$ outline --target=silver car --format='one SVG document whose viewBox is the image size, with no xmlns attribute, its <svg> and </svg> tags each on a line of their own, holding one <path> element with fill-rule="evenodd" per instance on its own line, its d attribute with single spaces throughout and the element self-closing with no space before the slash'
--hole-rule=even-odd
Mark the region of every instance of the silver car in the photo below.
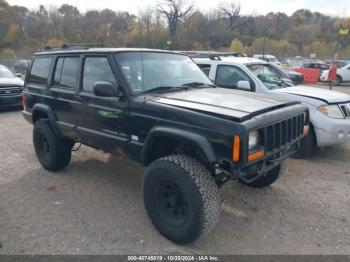
<svg viewBox="0 0 350 262">
<path fill-rule="evenodd" d="M 22 102 L 21 97 L 23 89 L 23 81 L 18 77 L 13 74 L 9 69 L 2 65 L 0 65 L 0 107 L 21 106 Z"/>
<path fill-rule="evenodd" d="M 285 78 L 285 74 L 281 73 L 280 70 L 268 62 L 256 59 L 244 57 L 219 57 L 214 59 L 208 58 L 195 58 L 193 59 L 215 84 L 222 87 L 254 92 L 258 92 L 281 96 L 288 99 L 302 102 L 309 107 L 311 124 L 309 134 L 302 140 L 299 155 L 301 157 L 307 157 L 311 155 L 316 147 L 324 147 L 343 143 L 350 140 L 350 96 L 344 93 L 305 86 L 295 86 L 291 80 Z"/>
</svg>

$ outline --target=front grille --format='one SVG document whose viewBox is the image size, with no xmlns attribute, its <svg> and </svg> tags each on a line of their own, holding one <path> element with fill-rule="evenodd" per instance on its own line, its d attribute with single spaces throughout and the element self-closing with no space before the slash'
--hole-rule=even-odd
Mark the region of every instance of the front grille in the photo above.
<svg viewBox="0 0 350 262">
<path fill-rule="evenodd" d="M 348 104 L 343 104 L 339 105 L 342 112 L 346 118 L 350 117 L 350 103 L 346 103 Z"/>
<path fill-rule="evenodd" d="M 22 92 L 22 88 L 20 87 L 1 87 L 0 90 L 0 96 L 4 97 L 9 96 L 20 95 Z"/>
<path fill-rule="evenodd" d="M 301 138 L 303 134 L 305 120 L 304 118 L 304 114 L 300 114 L 300 115 L 278 122 L 268 126 L 264 128 L 264 141 L 265 147 L 267 151 L 272 151 L 275 149 L 279 149 L 282 147 L 295 142 Z"/>
</svg>

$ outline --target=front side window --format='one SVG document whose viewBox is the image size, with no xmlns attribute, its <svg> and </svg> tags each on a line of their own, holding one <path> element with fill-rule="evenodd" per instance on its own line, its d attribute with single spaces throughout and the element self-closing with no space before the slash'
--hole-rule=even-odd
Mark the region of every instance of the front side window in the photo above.
<svg viewBox="0 0 350 262">
<path fill-rule="evenodd" d="M 107 58 L 105 57 L 87 57 L 85 60 L 84 66 L 83 77 L 83 84 L 82 86 L 84 91 L 89 92 L 93 92 L 93 89 L 94 83 L 99 82 L 109 82 L 117 86 L 117 82 L 114 76 L 110 65 Z"/>
<path fill-rule="evenodd" d="M 269 88 L 269 89 L 273 89 L 287 87 L 291 86 L 291 82 L 281 73 L 280 73 L 276 70 L 273 69 L 270 65 L 264 64 L 252 64 L 247 66 L 254 74 L 256 76 L 265 84 L 265 86 Z"/>
<path fill-rule="evenodd" d="M 203 72 L 208 76 L 209 76 L 211 67 L 211 65 L 205 64 L 200 64 L 198 65 Z"/>
<path fill-rule="evenodd" d="M 119 64 L 121 69 L 133 92 L 142 92 L 163 87 L 179 88 L 188 85 L 198 84 L 199 85 L 210 85 L 212 84 L 205 74 L 200 69 L 190 58 L 184 55 L 158 52 L 123 52 L 115 55 L 116 59 Z"/>
<path fill-rule="evenodd" d="M 78 71 L 80 58 L 78 57 L 59 57 L 57 61 L 55 70 L 54 79 L 54 85 L 55 85 L 66 88 L 70 88 L 74 89 L 76 84 L 77 74 Z"/>
<path fill-rule="evenodd" d="M 223 87 L 230 88 L 237 88 L 239 80 L 240 81 L 246 81 L 250 82 L 250 78 L 240 69 L 236 67 L 227 65 L 221 65 L 217 67 L 216 80 L 216 85 Z"/>
<path fill-rule="evenodd" d="M 52 58 L 44 57 L 38 57 L 34 59 L 30 74 L 29 75 L 29 82 L 33 83 L 46 85 L 48 82 L 48 78 L 51 65 L 52 61 Z"/>
</svg>

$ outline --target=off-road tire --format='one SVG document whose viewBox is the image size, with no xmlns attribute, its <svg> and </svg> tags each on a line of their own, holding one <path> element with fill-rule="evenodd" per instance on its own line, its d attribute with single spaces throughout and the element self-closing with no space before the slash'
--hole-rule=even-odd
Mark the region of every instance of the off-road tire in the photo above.
<svg viewBox="0 0 350 262">
<path fill-rule="evenodd" d="M 213 177 L 205 166 L 195 159 L 189 156 L 183 155 L 172 155 L 157 160 L 152 163 L 146 168 L 143 183 L 143 190 L 145 207 L 152 222 L 161 234 L 170 240 L 179 244 L 186 244 L 194 242 L 211 231 L 217 223 L 220 215 L 221 201 L 218 188 Z M 169 188 L 175 192 L 173 195 L 171 193 L 162 195 L 162 189 L 166 183 L 175 184 Z M 176 207 L 182 206 L 182 213 L 176 217 Z M 170 204 L 170 200 L 176 197 L 176 204 Z M 162 206 L 163 197 L 166 204 Z M 168 190 L 167 185 L 165 190 Z"/>
<path fill-rule="evenodd" d="M 308 134 L 304 137 L 302 139 L 300 143 L 300 147 L 298 151 L 291 157 L 303 159 L 301 158 L 307 158 L 314 154 L 316 149 L 316 140 L 315 133 L 312 127 L 310 130 Z"/>
<path fill-rule="evenodd" d="M 285 171 L 286 173 L 287 165 L 288 160 L 284 160 L 281 164 L 277 166 L 268 172 L 263 176 L 252 182 L 248 183 L 240 179 L 239 181 L 243 184 L 250 187 L 255 188 L 263 188 L 269 186 L 275 182 Z"/>
<path fill-rule="evenodd" d="M 35 122 L 33 132 L 33 142 L 36 154 L 38 159 L 41 164 L 46 170 L 53 171 L 57 171 L 62 169 L 66 167 L 70 163 L 71 157 L 72 142 L 63 139 L 58 136 L 53 130 L 48 119 L 41 119 Z"/>
</svg>

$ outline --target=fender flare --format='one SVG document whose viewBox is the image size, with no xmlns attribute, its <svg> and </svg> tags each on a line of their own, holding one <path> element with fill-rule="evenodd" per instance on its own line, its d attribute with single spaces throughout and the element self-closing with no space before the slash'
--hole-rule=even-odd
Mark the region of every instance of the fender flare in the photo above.
<svg viewBox="0 0 350 262">
<path fill-rule="evenodd" d="M 201 135 L 188 131 L 178 129 L 174 128 L 157 126 L 151 129 L 145 141 L 141 154 L 141 161 L 144 166 L 148 165 L 149 161 L 148 157 L 153 143 L 158 137 L 163 137 L 176 138 L 180 140 L 189 142 L 193 143 L 200 148 L 205 155 L 209 162 L 215 162 L 216 160 L 215 154 L 211 144 L 208 139 Z"/>
<path fill-rule="evenodd" d="M 37 112 L 41 112 L 46 114 L 47 115 L 50 122 L 51 126 L 56 134 L 61 137 L 61 132 L 57 124 L 57 118 L 54 112 L 48 105 L 40 104 L 35 104 L 32 111 L 32 120 L 34 124 L 34 117 L 36 113 Z"/>
</svg>

